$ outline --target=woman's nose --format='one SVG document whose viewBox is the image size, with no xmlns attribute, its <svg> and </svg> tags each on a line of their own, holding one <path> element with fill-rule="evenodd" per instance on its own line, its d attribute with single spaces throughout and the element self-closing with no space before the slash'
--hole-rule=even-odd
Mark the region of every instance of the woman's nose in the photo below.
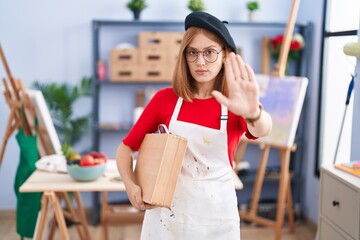
<svg viewBox="0 0 360 240">
<path fill-rule="evenodd" d="M 202 53 L 200 52 L 198 52 L 197 60 L 196 61 L 197 65 L 205 65 L 206 61 Z"/>
</svg>

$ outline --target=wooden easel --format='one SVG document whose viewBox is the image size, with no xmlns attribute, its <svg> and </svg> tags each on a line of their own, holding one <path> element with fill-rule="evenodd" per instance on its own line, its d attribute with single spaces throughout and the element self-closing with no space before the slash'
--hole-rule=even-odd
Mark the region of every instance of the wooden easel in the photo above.
<svg viewBox="0 0 360 240">
<path fill-rule="evenodd" d="M 15 79 L 12 75 L 9 67 L 6 60 L 5 56 L 0 43 L 0 56 L 7 74 L 8 78 L 3 78 L 4 90 L 4 96 L 7 103 L 10 109 L 10 113 L 4 137 L 3 138 L 0 153 L 0 168 L 1 166 L 6 146 L 8 140 L 14 132 L 16 130 L 20 129 L 23 123 L 24 130 L 26 135 L 32 135 L 36 132 L 34 121 L 36 113 L 31 101 L 22 83 L 19 79 Z M 46 154 L 52 154 L 50 143 L 45 140 L 46 131 L 39 126 L 38 134 L 39 138 L 39 143 L 43 148 Z M 21 119 L 21 110 L 22 106 L 24 109 L 24 116 L 22 121 Z M 10 83 L 9 85 L 8 80 Z"/>
<path fill-rule="evenodd" d="M 292 232 L 295 230 L 294 221 L 293 202 L 290 181 L 290 174 L 289 170 L 290 162 L 290 154 L 296 150 L 296 144 L 294 144 L 290 147 L 268 143 L 263 143 L 260 141 L 252 141 L 253 144 L 258 144 L 261 149 L 261 154 L 257 171 L 249 210 L 245 211 L 240 210 L 239 213 L 241 219 L 269 227 L 275 228 L 275 240 L 281 240 L 282 230 L 284 221 L 285 207 L 286 206 L 288 214 L 290 231 Z M 257 210 L 262 189 L 265 172 L 269 154 L 271 148 L 279 150 L 280 156 L 280 171 L 278 192 L 276 220 L 274 221 L 257 215 Z M 278 61 L 272 74 L 272 75 L 281 77 L 285 75 L 286 64 L 295 24 L 296 16 L 298 11 L 300 0 L 293 0 L 290 16 L 286 28 Z M 235 158 L 235 163 L 238 164 L 243 158 L 247 145 L 250 141 L 245 140 L 241 140 Z M 266 68 L 270 65 L 266 59 L 262 70 L 266 73 Z M 268 48 L 269 41 L 263 40 L 263 48 Z M 269 58 L 271 54 L 267 53 L 263 53 L 263 58 Z"/>
<path fill-rule="evenodd" d="M 10 109 L 10 113 L 5 134 L 3 138 L 0 153 L 0 169 L 8 139 L 10 138 L 14 131 L 19 129 L 23 126 L 26 135 L 32 135 L 36 132 L 34 120 L 36 115 L 34 107 L 21 81 L 17 79 L 13 78 L 9 67 L 6 60 L 5 56 L 0 43 L 0 56 L 8 77 L 9 78 L 3 78 L 5 100 Z M 54 206 L 55 212 L 55 220 L 60 229 L 60 234 L 62 239 L 69 239 L 64 230 L 66 227 L 63 215 L 65 215 L 75 223 L 80 222 L 83 227 L 82 230 L 79 225 L 76 225 L 76 229 L 81 239 L 86 240 L 90 236 L 88 231 L 86 218 L 83 209 L 81 197 L 79 192 L 73 192 L 79 210 L 77 214 L 67 192 L 62 192 L 55 194 L 44 193 L 41 200 L 42 204 L 41 211 L 41 215 L 46 216 L 49 203 Z M 44 150 L 45 155 L 55 154 L 50 142 L 45 139 L 47 131 L 40 126 L 39 125 L 37 133 L 39 138 L 38 147 Z M 69 211 L 62 210 L 59 204 L 61 198 L 64 199 Z M 52 239 L 55 232 L 55 222 L 53 222 L 48 238 Z M 39 226 L 39 239 L 41 239 L 41 235 L 44 229 L 44 223 L 40 221 Z M 23 107 L 24 109 L 24 115 L 22 120 L 21 118 L 21 112 Z M 9 80 L 11 84 L 7 84 Z M 57 201 L 56 198 L 60 199 Z"/>
</svg>

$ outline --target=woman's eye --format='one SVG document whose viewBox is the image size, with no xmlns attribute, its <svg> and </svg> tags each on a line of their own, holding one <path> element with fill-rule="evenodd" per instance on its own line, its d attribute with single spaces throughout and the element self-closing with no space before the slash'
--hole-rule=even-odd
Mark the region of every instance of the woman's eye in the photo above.
<svg viewBox="0 0 360 240">
<path fill-rule="evenodd" d="M 205 55 L 211 55 L 216 53 L 216 51 L 211 49 L 210 50 L 206 50 L 204 51 Z"/>
<path fill-rule="evenodd" d="M 196 55 L 198 53 L 196 51 L 190 50 L 186 52 L 190 55 Z"/>
</svg>

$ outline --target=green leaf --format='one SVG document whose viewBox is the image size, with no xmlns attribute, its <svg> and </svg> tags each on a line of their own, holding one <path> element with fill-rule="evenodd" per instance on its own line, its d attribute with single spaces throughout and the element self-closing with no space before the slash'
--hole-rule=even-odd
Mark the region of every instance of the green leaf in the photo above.
<svg viewBox="0 0 360 240">
<path fill-rule="evenodd" d="M 42 83 L 37 80 L 33 83 L 33 87 L 41 91 L 47 104 L 56 130 L 62 143 L 66 143 L 72 145 L 79 141 L 89 128 L 89 115 L 76 118 L 73 115 L 74 111 L 73 106 L 78 99 L 82 97 L 91 96 L 91 87 L 92 77 L 83 77 L 78 86 L 73 86 L 66 83 L 57 83 L 53 82 L 49 83 Z"/>
</svg>

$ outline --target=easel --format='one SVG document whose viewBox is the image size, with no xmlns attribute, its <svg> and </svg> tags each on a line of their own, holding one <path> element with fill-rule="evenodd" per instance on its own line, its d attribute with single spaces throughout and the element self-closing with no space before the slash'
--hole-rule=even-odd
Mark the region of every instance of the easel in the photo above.
<svg viewBox="0 0 360 240">
<path fill-rule="evenodd" d="M 36 112 L 28 94 L 27 93 L 21 81 L 13 78 L 9 67 L 6 60 L 5 56 L 0 43 L 0 56 L 8 77 L 8 79 L 3 78 L 5 99 L 10 109 L 10 113 L 5 134 L 3 138 L 0 153 L 0 168 L 2 161 L 6 146 L 8 140 L 14 132 L 23 126 L 26 135 L 31 135 L 36 133 L 34 119 L 35 121 Z M 55 210 L 55 216 L 56 222 L 60 229 L 61 239 L 69 239 L 64 230 L 66 227 L 64 219 L 62 216 L 65 215 L 74 222 L 80 222 L 83 227 L 82 230 L 79 225 L 76 225 L 76 229 L 81 239 L 89 239 L 89 235 L 86 218 L 83 209 L 82 203 L 79 192 L 73 192 L 79 211 L 79 216 L 80 220 L 77 219 L 75 210 L 67 192 L 62 192 L 55 194 L 44 193 L 41 200 L 41 214 L 45 217 L 47 213 L 48 205 L 52 204 Z M 54 153 L 51 143 L 45 139 L 47 131 L 40 126 L 38 126 L 38 138 L 39 136 L 38 148 L 43 149 L 45 155 L 50 155 Z M 64 199 L 69 210 L 68 212 L 61 209 L 59 202 L 62 197 Z M 40 232 L 37 239 L 41 239 L 42 232 L 44 229 L 44 222 L 40 222 L 38 228 L 35 230 Z M 49 234 L 49 238 L 52 239 L 55 232 L 56 225 L 54 221 Z M 24 113 L 23 119 L 21 119 L 21 113 L 23 107 Z M 11 84 L 7 84 L 9 80 Z M 56 200 L 57 197 L 59 201 Z"/>
<path fill-rule="evenodd" d="M 256 179 L 254 184 L 249 211 L 239 211 L 240 217 L 243 220 L 274 228 L 275 232 L 275 240 L 281 240 L 283 223 L 284 223 L 285 206 L 287 207 L 290 231 L 292 232 L 295 230 L 294 221 L 293 202 L 290 181 L 290 174 L 289 170 L 290 164 L 290 153 L 296 151 L 296 143 L 289 147 L 270 143 L 263 143 L 260 141 L 252 141 L 254 144 L 258 144 L 261 149 L 261 154 L 259 164 L 256 175 Z M 257 211 L 267 163 L 269 154 L 271 148 L 279 150 L 280 156 L 280 170 L 277 205 L 276 220 L 274 221 L 257 215 Z M 286 28 L 278 61 L 272 74 L 272 75 L 282 77 L 285 73 L 287 59 L 290 47 L 291 40 L 294 29 L 296 17 L 298 11 L 300 0 L 293 0 L 290 16 Z M 241 140 L 235 158 L 235 163 L 238 164 L 243 158 L 247 145 L 250 141 L 245 140 Z M 269 48 L 268 47 L 266 39 L 263 43 L 263 47 Z M 269 53 L 263 53 L 263 57 L 269 58 Z M 265 67 L 269 67 L 269 62 L 265 59 Z M 264 68 L 263 71 L 267 71 Z"/>
</svg>

